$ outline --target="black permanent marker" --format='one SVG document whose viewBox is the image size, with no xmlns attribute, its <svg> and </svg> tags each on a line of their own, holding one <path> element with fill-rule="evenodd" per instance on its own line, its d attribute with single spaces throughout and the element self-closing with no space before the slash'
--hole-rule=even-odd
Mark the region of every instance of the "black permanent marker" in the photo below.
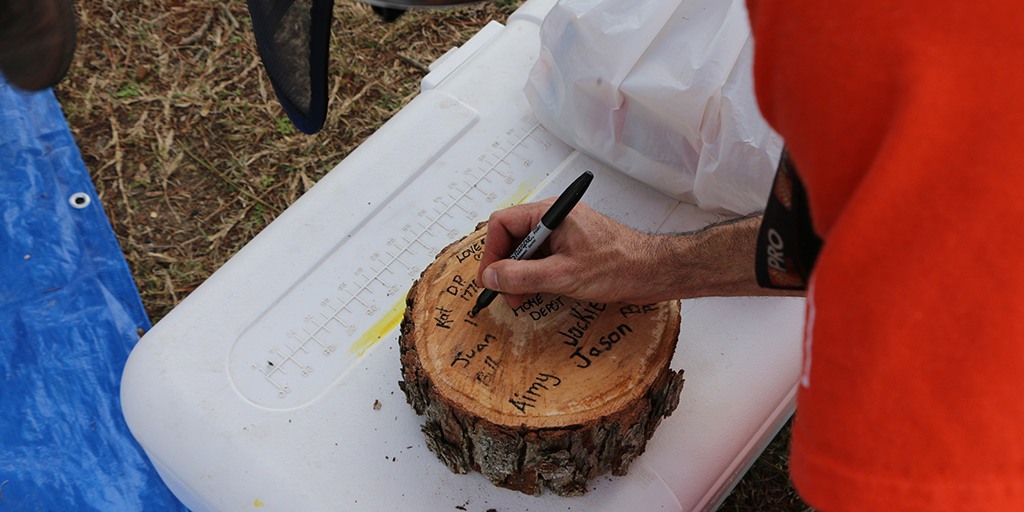
<svg viewBox="0 0 1024 512">
<path fill-rule="evenodd" d="M 516 260 L 529 259 L 550 234 L 560 224 L 579 201 L 591 183 L 593 175 L 589 170 L 579 177 L 558 197 L 554 203 L 544 215 L 539 223 L 527 236 L 509 258 Z M 485 288 L 479 297 L 470 315 L 474 317 L 491 303 L 500 293 Z"/>
</svg>

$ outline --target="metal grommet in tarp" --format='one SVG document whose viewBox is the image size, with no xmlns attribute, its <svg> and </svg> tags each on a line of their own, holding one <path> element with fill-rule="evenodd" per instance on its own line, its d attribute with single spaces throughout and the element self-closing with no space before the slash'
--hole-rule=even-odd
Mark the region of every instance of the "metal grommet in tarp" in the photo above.
<svg viewBox="0 0 1024 512">
<path fill-rule="evenodd" d="M 91 199 L 89 195 L 83 192 L 77 192 L 79 193 L 72 194 L 69 199 L 69 203 L 73 208 L 80 209 L 87 207 L 91 203 Z"/>
</svg>

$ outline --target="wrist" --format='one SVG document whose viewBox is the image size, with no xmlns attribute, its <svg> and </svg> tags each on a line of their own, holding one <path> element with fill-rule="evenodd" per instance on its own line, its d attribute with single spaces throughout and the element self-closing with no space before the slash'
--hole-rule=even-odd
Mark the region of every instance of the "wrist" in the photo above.
<svg viewBox="0 0 1024 512">
<path fill-rule="evenodd" d="M 714 225 L 691 233 L 655 237 L 657 268 L 661 268 L 660 286 L 676 298 L 688 298 L 708 296 L 740 296 L 765 295 L 771 292 L 757 286 L 754 268 L 756 241 L 761 219 L 761 215 L 754 215 Z"/>
</svg>

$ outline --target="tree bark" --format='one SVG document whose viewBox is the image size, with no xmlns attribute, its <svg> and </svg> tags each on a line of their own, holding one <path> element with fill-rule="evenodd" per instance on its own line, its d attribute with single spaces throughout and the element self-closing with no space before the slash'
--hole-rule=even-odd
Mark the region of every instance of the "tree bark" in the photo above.
<svg viewBox="0 0 1024 512">
<path fill-rule="evenodd" d="M 468 316 L 482 288 L 475 280 L 486 228 L 482 225 L 476 232 L 444 249 L 409 291 L 400 340 L 404 393 L 416 412 L 427 417 L 422 429 L 428 446 L 454 473 L 477 471 L 499 486 L 539 496 L 545 489 L 564 497 L 586 493 L 586 481 L 603 474 L 625 475 L 631 462 L 640 455 L 660 422 L 676 408 L 683 383 L 682 374 L 668 368 L 679 333 L 679 301 L 645 305 L 587 303 L 563 296 L 539 294 L 528 298 L 521 307 L 512 310 L 500 297 L 475 317 Z"/>
</svg>

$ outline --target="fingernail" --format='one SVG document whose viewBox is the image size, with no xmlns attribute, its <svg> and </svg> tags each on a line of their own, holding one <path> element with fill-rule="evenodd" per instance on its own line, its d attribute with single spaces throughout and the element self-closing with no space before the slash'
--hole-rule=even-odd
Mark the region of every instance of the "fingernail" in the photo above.
<svg viewBox="0 0 1024 512">
<path fill-rule="evenodd" d="M 496 270 L 492 268 L 488 268 L 484 270 L 482 277 L 484 286 L 489 289 L 498 290 L 498 283 Z"/>
</svg>

